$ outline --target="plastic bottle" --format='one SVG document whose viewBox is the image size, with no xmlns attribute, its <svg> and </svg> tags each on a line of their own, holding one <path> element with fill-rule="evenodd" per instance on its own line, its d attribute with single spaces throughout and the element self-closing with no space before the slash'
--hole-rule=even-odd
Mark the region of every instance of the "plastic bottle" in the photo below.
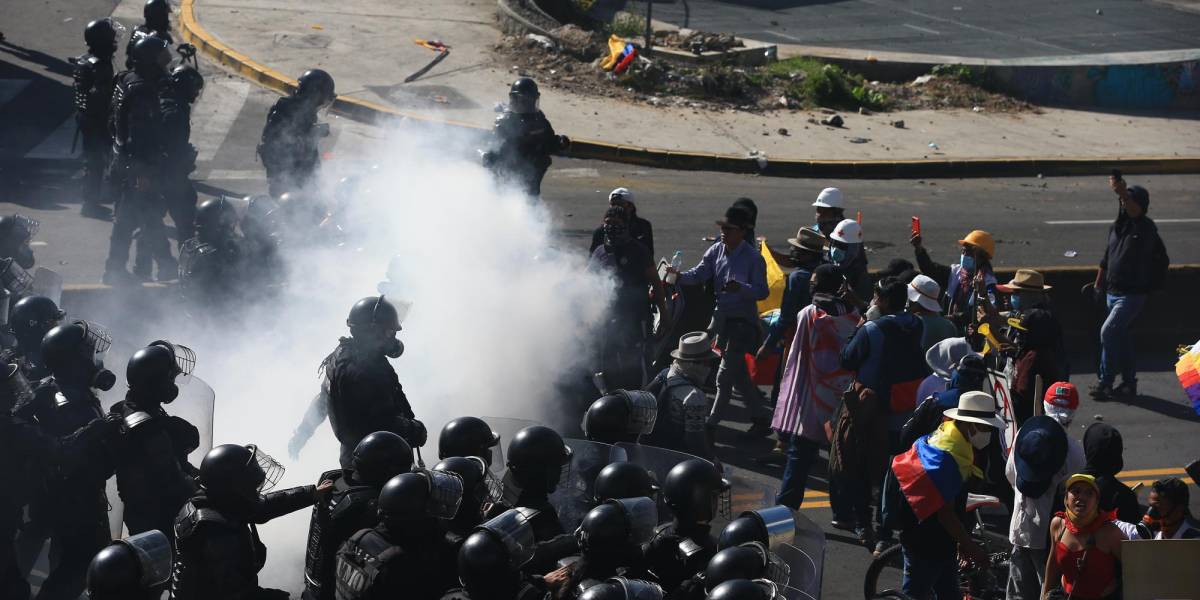
<svg viewBox="0 0 1200 600">
<path fill-rule="evenodd" d="M 668 272 L 666 279 L 666 283 L 674 285 L 677 279 L 677 274 L 680 270 L 682 266 L 682 250 L 676 250 L 673 255 L 670 263 L 673 272 Z"/>
</svg>

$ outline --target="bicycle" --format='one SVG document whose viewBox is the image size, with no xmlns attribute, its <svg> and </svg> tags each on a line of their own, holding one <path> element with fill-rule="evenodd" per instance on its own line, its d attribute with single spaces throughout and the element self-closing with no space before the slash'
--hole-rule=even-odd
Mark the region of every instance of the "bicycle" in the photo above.
<svg viewBox="0 0 1200 600">
<path fill-rule="evenodd" d="M 982 547 L 989 558 L 987 565 L 968 564 L 959 571 L 960 585 L 965 597 L 980 600 L 997 600 L 1005 597 L 1011 550 L 1007 537 L 988 531 L 985 526 L 983 517 L 984 509 L 1002 507 L 1001 501 L 993 496 L 968 494 L 966 512 L 974 517 L 976 522 L 970 533 L 973 540 Z M 901 589 L 903 562 L 900 544 L 890 547 L 872 560 L 864 579 L 864 596 L 866 600 L 893 599 L 908 599 Z"/>
</svg>

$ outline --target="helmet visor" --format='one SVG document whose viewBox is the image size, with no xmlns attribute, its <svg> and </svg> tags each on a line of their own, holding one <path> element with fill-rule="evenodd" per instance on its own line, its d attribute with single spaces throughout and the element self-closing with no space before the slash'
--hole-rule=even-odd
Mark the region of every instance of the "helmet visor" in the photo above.
<svg viewBox="0 0 1200 600">
<path fill-rule="evenodd" d="M 625 395 L 629 402 L 630 406 L 629 435 L 649 435 L 653 429 L 657 418 L 658 406 L 655 396 L 648 392 L 636 390 L 634 391 L 625 391 Z"/>
<path fill-rule="evenodd" d="M 785 506 L 779 505 L 746 512 L 741 516 L 753 516 L 762 522 L 766 530 L 769 547 L 773 549 L 782 544 L 794 542 L 796 527 L 795 516 L 791 509 Z"/>
<path fill-rule="evenodd" d="M 509 106 L 512 112 L 519 114 L 530 114 L 538 111 L 539 103 L 539 98 L 535 96 L 531 96 L 523 94 L 511 93 Z"/>
<path fill-rule="evenodd" d="M 150 344 L 163 346 L 171 350 L 176 364 L 177 372 L 177 382 L 185 384 L 189 381 L 196 364 L 196 353 L 189 347 L 164 340 L 158 340 Z"/>
<path fill-rule="evenodd" d="M 142 575 L 140 583 L 144 588 L 152 588 L 166 583 L 171 578 L 173 559 L 172 548 L 168 539 L 163 533 L 157 530 L 151 530 L 146 532 L 131 536 L 119 541 L 132 549 L 137 556 L 141 567 Z"/>
<path fill-rule="evenodd" d="M 0 265 L 0 285 L 13 296 L 19 296 L 23 294 L 32 287 L 34 280 L 33 276 L 18 264 L 11 258 L 6 258 Z"/>
<path fill-rule="evenodd" d="M 116 18 L 112 17 L 108 17 L 107 19 L 116 34 L 116 39 L 119 40 L 125 38 L 128 30 L 128 28 Z"/>
<path fill-rule="evenodd" d="M 20 231 L 23 238 L 22 242 L 28 242 L 35 236 L 40 229 L 40 221 L 27 216 L 26 215 L 13 215 L 17 225 L 17 229 Z"/>
<path fill-rule="evenodd" d="M 574 457 L 574 453 L 570 446 L 564 444 L 564 455 L 563 462 L 560 468 L 560 474 L 559 483 L 568 481 L 570 476 Z"/>
<path fill-rule="evenodd" d="M 661 600 L 664 596 L 664 590 L 657 584 L 648 581 L 635 579 L 630 579 L 623 577 L 615 577 L 608 580 L 608 582 L 621 586 L 624 590 L 626 600 Z"/>
<path fill-rule="evenodd" d="M 752 547 L 761 555 L 765 563 L 764 570 L 764 576 L 772 582 L 780 586 L 786 586 L 790 578 L 790 567 L 785 561 L 758 542 L 746 542 L 741 546 Z"/>
<path fill-rule="evenodd" d="M 532 558 L 536 542 L 531 522 L 539 513 L 536 509 L 524 508 L 513 508 L 480 525 L 481 529 L 487 530 L 503 542 L 509 552 L 510 564 L 514 570 L 518 569 Z"/>
<path fill-rule="evenodd" d="M 111 346 L 112 340 L 111 336 L 101 325 L 88 321 L 80 320 L 75 323 L 83 327 L 84 333 L 83 343 L 90 348 L 91 354 L 103 356 Z"/>
<path fill-rule="evenodd" d="M 655 501 L 646 497 L 626 498 L 613 500 L 609 502 L 616 504 L 622 508 L 629 522 L 631 543 L 639 545 L 649 542 L 653 538 L 655 529 L 658 524 L 658 513 Z"/>
<path fill-rule="evenodd" d="M 715 511 L 716 515 L 727 521 L 731 520 L 732 510 L 731 492 L 732 486 L 727 479 L 721 478 L 721 487 L 714 496 Z"/>
<path fill-rule="evenodd" d="M 463 492 L 463 481 L 457 474 L 440 471 L 424 471 L 429 483 L 429 500 L 427 504 L 427 510 L 430 516 L 441 519 L 452 519 L 457 513 L 462 500 Z"/>
<path fill-rule="evenodd" d="M 257 488 L 260 493 L 268 491 L 274 487 L 283 476 L 285 469 L 278 461 L 269 455 L 263 452 L 254 443 L 246 446 L 253 454 L 252 460 L 261 468 L 264 474 L 263 480 L 259 483 Z"/>
</svg>

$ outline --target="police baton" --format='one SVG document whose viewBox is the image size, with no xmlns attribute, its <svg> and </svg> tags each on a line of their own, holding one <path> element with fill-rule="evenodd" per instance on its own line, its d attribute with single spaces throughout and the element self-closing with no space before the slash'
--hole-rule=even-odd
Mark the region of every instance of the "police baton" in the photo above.
<svg viewBox="0 0 1200 600">
<path fill-rule="evenodd" d="M 419 468 L 423 469 L 425 468 L 425 464 L 422 457 L 420 447 L 416 447 L 415 451 L 417 459 L 417 464 Z"/>
</svg>

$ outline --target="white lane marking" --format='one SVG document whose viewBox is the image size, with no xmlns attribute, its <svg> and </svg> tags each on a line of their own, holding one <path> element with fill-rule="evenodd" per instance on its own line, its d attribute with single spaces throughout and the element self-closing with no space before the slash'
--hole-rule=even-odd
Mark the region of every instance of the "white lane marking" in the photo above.
<svg viewBox="0 0 1200 600">
<path fill-rule="evenodd" d="M 1045 221 L 1045 224 L 1052 225 L 1084 225 L 1101 224 L 1108 225 L 1114 223 L 1111 218 L 1106 220 L 1057 220 Z M 1153 219 L 1156 224 L 1169 223 L 1200 223 L 1200 218 L 1169 218 L 1165 219 Z"/>
<path fill-rule="evenodd" d="M 32 247 L 43 247 L 48 245 L 47 242 L 43 241 L 33 241 L 28 244 Z"/>
<path fill-rule="evenodd" d="M 904 22 L 903 26 L 914 30 L 935 35 L 941 35 L 939 31 L 911 24 L 905 23 Z"/>
<path fill-rule="evenodd" d="M 770 30 L 764 30 L 764 33 L 780 37 L 804 44 L 807 40 L 800 38 L 784 33 L 778 31 Z"/>
<path fill-rule="evenodd" d="M 563 168 L 550 172 L 558 177 L 563 178 L 599 178 L 599 171 L 595 168 Z"/>
<path fill-rule="evenodd" d="M 242 80 L 230 80 L 219 76 L 209 78 L 215 80 L 211 90 L 202 97 L 194 109 L 193 119 L 192 142 L 197 149 L 197 161 L 207 161 L 212 159 L 230 133 L 231 128 L 245 104 L 250 88 L 250 83 Z M 265 112 L 263 116 L 265 122 Z"/>
<path fill-rule="evenodd" d="M 34 148 L 25 155 L 25 158 L 40 159 L 76 158 L 82 155 L 82 142 L 75 143 L 75 148 L 73 153 L 72 148 L 77 127 L 73 113 Z"/>
<path fill-rule="evenodd" d="M 260 170 L 212 170 L 200 181 L 209 180 L 256 180 L 265 179 L 265 171 Z"/>
<path fill-rule="evenodd" d="M 893 10 L 934 21 L 956 25 L 964 28 L 1002 37 L 1019 40 L 1027 44 L 1032 44 L 1071 53 L 1072 49 L 1016 34 L 991 29 L 948 18 L 941 17 L 920 11 L 902 8 L 884 0 L 861 0 L 884 10 Z"/>
</svg>

